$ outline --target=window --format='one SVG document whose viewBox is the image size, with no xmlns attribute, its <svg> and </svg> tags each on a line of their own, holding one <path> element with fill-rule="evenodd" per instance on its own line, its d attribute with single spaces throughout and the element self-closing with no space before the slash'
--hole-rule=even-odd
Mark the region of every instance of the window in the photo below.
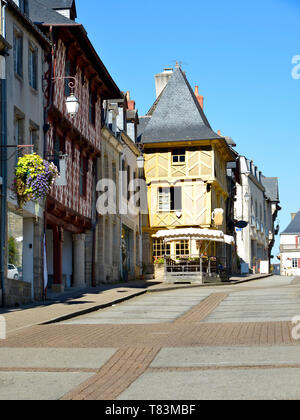
<svg viewBox="0 0 300 420">
<path fill-rule="evenodd" d="M 167 243 L 166 245 L 162 239 L 153 239 L 153 257 L 156 258 L 161 258 L 165 256 L 170 256 L 171 254 L 171 245 Z"/>
<path fill-rule="evenodd" d="M 29 135 L 29 144 L 33 145 L 34 147 L 34 149 L 33 149 L 35 153 L 39 154 L 39 128 L 34 123 L 30 122 Z"/>
<path fill-rule="evenodd" d="M 169 211 L 181 211 L 182 209 L 182 196 L 181 187 L 176 187 L 164 188 L 160 187 L 159 189 L 158 196 L 158 203 L 159 211 L 163 212 L 164 211 L 168 212 Z"/>
<path fill-rule="evenodd" d="M 58 169 L 59 172 L 60 170 L 60 155 L 62 154 L 61 147 L 61 141 L 59 137 L 57 136 L 56 136 L 54 141 L 53 150 L 53 162 Z"/>
<path fill-rule="evenodd" d="M 38 62 L 38 49 L 31 44 L 29 45 L 28 58 L 28 72 L 29 82 L 30 86 L 34 89 L 37 89 L 37 80 L 38 76 L 37 74 L 38 68 L 37 70 Z"/>
<path fill-rule="evenodd" d="M 14 2 L 18 5 L 19 9 L 20 7 L 21 12 L 28 15 L 28 0 L 18 0 Z"/>
<path fill-rule="evenodd" d="M 65 68 L 65 78 L 66 76 L 65 83 L 65 96 L 68 97 L 71 95 L 71 91 L 70 84 L 74 83 L 74 79 L 70 79 L 70 77 L 75 77 L 76 73 L 76 66 L 75 62 L 70 59 L 67 51 L 66 55 Z"/>
<path fill-rule="evenodd" d="M 90 91 L 89 100 L 89 120 L 92 125 L 95 126 L 96 122 L 96 94 Z"/>
<path fill-rule="evenodd" d="M 14 68 L 15 74 L 16 74 L 21 77 L 23 77 L 23 36 L 21 32 L 17 29 L 15 27 L 14 34 L 13 46 L 14 62 Z"/>
<path fill-rule="evenodd" d="M 14 128 L 14 133 L 15 141 L 16 145 L 23 145 L 25 144 L 24 139 L 24 118 L 23 114 L 16 112 L 15 111 Z"/>
<path fill-rule="evenodd" d="M 186 256 L 189 255 L 189 241 L 187 240 L 181 240 L 183 241 L 176 242 L 176 257 Z"/>
<path fill-rule="evenodd" d="M 115 187 L 113 193 L 113 200 L 117 205 L 117 194 L 116 196 L 117 188 L 117 171 L 116 164 L 114 161 L 112 164 L 112 180 L 114 183 Z"/>
<path fill-rule="evenodd" d="M 294 268 L 298 268 L 298 259 L 294 258 L 292 260 L 292 267 Z"/>
<path fill-rule="evenodd" d="M 80 161 L 80 176 L 79 185 L 80 195 L 82 196 L 86 196 L 87 184 L 87 158 L 82 155 L 81 154 Z"/>
<path fill-rule="evenodd" d="M 131 180 L 131 169 L 129 165 L 127 167 L 127 200 L 129 201 L 131 196 L 131 192 L 129 188 Z"/>
<path fill-rule="evenodd" d="M 172 163 L 175 164 L 184 164 L 185 162 L 185 150 L 183 149 L 175 149 L 172 153 Z"/>
</svg>

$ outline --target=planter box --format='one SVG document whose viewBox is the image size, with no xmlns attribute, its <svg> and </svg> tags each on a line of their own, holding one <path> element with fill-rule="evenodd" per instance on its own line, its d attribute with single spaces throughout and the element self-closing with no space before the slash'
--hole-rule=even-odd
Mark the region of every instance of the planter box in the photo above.
<svg viewBox="0 0 300 420">
<path fill-rule="evenodd" d="M 164 264 L 154 264 L 154 273 L 155 279 L 158 279 L 163 280 L 164 278 L 164 271 L 165 267 Z"/>
</svg>

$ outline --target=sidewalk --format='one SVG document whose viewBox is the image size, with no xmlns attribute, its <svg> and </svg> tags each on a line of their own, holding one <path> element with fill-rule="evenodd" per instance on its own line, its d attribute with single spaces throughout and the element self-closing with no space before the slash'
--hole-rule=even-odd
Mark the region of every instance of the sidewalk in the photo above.
<svg viewBox="0 0 300 420">
<path fill-rule="evenodd" d="M 46 301 L 23 307 L 10 309 L 0 308 L 0 315 L 4 316 L 6 322 L 7 334 L 9 335 L 21 329 L 36 325 L 62 321 L 68 319 L 114 305 L 149 292 L 159 292 L 176 289 L 196 287 L 207 287 L 232 285 L 260 279 L 269 276 L 265 275 L 252 275 L 247 277 L 232 277 L 229 282 L 210 283 L 202 285 L 180 284 L 166 284 L 160 281 L 153 280 L 141 281 L 135 281 L 110 285 L 102 285 L 95 288 L 73 289 L 59 295 L 50 293 L 47 297 Z"/>
</svg>

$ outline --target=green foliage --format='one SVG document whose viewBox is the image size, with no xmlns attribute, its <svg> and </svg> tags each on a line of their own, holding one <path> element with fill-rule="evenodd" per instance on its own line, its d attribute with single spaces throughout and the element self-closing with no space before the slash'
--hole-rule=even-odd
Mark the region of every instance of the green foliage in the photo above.
<svg viewBox="0 0 300 420">
<path fill-rule="evenodd" d="M 19 255 L 19 254 L 16 241 L 15 238 L 11 237 L 9 237 L 8 242 L 8 260 L 9 264 L 12 264 L 16 266 L 18 265 Z"/>
</svg>

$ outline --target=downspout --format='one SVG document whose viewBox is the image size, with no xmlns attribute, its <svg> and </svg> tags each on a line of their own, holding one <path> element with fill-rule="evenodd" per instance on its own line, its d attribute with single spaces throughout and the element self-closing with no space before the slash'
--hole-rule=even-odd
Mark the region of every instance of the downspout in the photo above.
<svg viewBox="0 0 300 420">
<path fill-rule="evenodd" d="M 120 236 L 119 234 L 120 240 L 120 276 L 122 281 L 123 279 L 123 261 L 122 242 L 122 207 L 123 209 L 122 203 L 123 193 L 122 195 L 123 185 L 123 175 L 122 166 L 123 156 L 123 152 L 120 152 L 119 155 L 119 208 L 120 228 Z"/>
<path fill-rule="evenodd" d="M 0 111 L 1 119 L 1 156 L 2 160 L 1 165 L 2 187 L 1 196 L 1 241 L 0 264 L 0 274 L 2 293 L 2 306 L 4 307 L 6 303 L 5 276 L 5 259 L 7 220 L 7 147 L 7 105 L 6 82 L 6 60 L 5 56 L 2 58 L 3 62 L 3 73 L 1 83 L 1 107 Z M 2 10 L 3 37 L 6 38 L 5 21 L 6 3 Z"/>
<path fill-rule="evenodd" d="M 96 235 L 96 231 L 98 220 L 98 216 L 96 208 L 96 203 L 97 199 L 96 194 L 97 176 L 98 172 L 97 163 L 97 157 L 93 162 L 93 180 L 94 178 L 93 187 L 93 195 L 94 199 L 92 199 L 92 287 L 96 287 Z"/>
</svg>

